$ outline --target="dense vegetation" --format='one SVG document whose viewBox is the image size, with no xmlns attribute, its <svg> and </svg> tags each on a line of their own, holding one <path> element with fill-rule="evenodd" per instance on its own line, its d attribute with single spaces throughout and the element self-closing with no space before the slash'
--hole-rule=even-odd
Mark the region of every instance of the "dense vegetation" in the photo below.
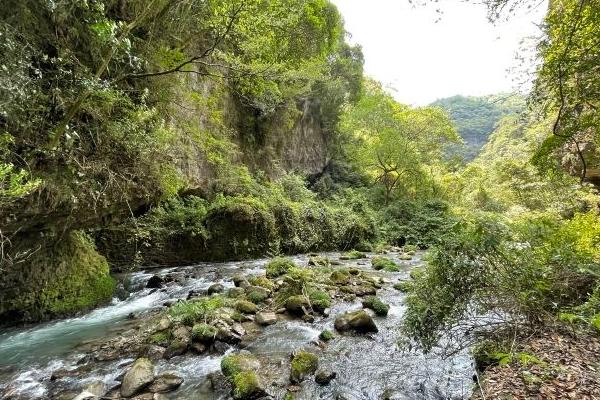
<svg viewBox="0 0 600 400">
<path fill-rule="evenodd" d="M 598 127 L 598 96 L 593 83 L 584 83 L 597 69 L 600 53 L 597 43 L 600 8 L 596 2 L 564 0 L 552 2 L 544 27 L 545 36 L 538 47 L 540 64 L 527 113 L 519 117 L 509 116 L 503 118 L 478 157 L 464 169 L 445 178 L 455 214 L 460 221 L 431 248 L 425 273 L 414 280 L 404 329 L 427 349 L 447 335 L 464 345 L 491 339 L 493 352 L 486 352 L 486 357 L 510 354 L 518 340 L 528 334 L 566 323 L 581 329 L 599 330 L 600 311 L 598 307 L 600 263 L 598 248 L 600 241 L 597 189 L 593 185 L 590 173 L 597 166 L 595 152 Z"/>
</svg>

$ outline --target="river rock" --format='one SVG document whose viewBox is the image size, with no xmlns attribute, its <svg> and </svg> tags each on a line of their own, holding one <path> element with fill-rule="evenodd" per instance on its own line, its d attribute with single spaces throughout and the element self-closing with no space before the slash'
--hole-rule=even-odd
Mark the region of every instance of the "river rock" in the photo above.
<svg viewBox="0 0 600 400">
<path fill-rule="evenodd" d="M 164 393 L 172 391 L 176 389 L 183 383 L 184 379 L 173 372 L 165 372 L 164 374 L 158 375 L 152 383 L 148 388 L 149 391 L 153 393 Z"/>
<path fill-rule="evenodd" d="M 316 372 L 318 368 L 319 360 L 317 355 L 313 353 L 305 351 L 300 351 L 292 355 L 290 379 L 292 383 L 298 384 L 304 380 L 308 376 Z"/>
<path fill-rule="evenodd" d="M 162 331 L 163 331 L 170 328 L 172 324 L 170 319 L 166 317 L 162 317 L 164 318 L 161 318 L 155 328 L 155 332 Z"/>
<path fill-rule="evenodd" d="M 162 346 L 156 345 L 149 345 L 146 351 L 146 356 L 153 360 L 163 359 L 166 351 L 166 348 Z"/>
<path fill-rule="evenodd" d="M 358 333 L 378 332 L 378 328 L 369 314 L 363 310 L 359 310 L 354 312 L 349 312 L 337 317 L 334 324 L 336 330 L 343 332 L 346 331 L 354 331 Z"/>
<path fill-rule="evenodd" d="M 235 304 L 235 309 L 241 313 L 252 314 L 256 313 L 258 308 L 257 308 L 256 304 L 253 303 L 246 300 L 238 300 Z"/>
<path fill-rule="evenodd" d="M 169 345 L 166 349 L 163 355 L 164 360 L 165 359 L 170 359 L 176 356 L 182 355 L 186 352 L 188 347 L 188 343 L 183 342 L 179 340 L 175 339 Z"/>
<path fill-rule="evenodd" d="M 210 295 L 224 292 L 225 288 L 222 284 L 216 283 L 210 286 L 207 291 L 208 295 Z"/>
<path fill-rule="evenodd" d="M 163 287 L 164 279 L 157 275 L 153 275 L 147 282 L 146 287 L 149 288 L 155 289 Z"/>
<path fill-rule="evenodd" d="M 130 397 L 138 393 L 150 385 L 154 380 L 154 365 L 148 358 L 138 358 L 124 375 L 120 392 L 123 397 Z"/>
<path fill-rule="evenodd" d="M 240 275 L 236 275 L 232 278 L 234 283 L 234 284 L 236 287 L 245 288 L 249 286 L 250 286 L 250 284 L 248 280 L 244 276 Z"/>
<path fill-rule="evenodd" d="M 188 344 L 191 342 L 191 329 L 185 326 L 179 326 L 172 331 L 172 335 L 174 339 L 183 343 Z"/>
<path fill-rule="evenodd" d="M 265 312 L 260 312 L 256 314 L 255 321 L 257 323 L 260 325 L 265 326 L 275 324 L 277 321 L 277 316 L 274 312 L 270 312 L 264 311 Z"/>
<path fill-rule="evenodd" d="M 315 382 L 321 385 L 326 385 L 337 376 L 337 373 L 332 371 L 328 369 L 320 369 L 316 372 L 315 377 Z"/>
<path fill-rule="evenodd" d="M 305 310 L 309 308 L 310 306 L 308 299 L 305 296 L 299 295 L 295 296 L 292 296 L 287 299 L 285 305 L 286 310 L 291 313 L 297 315 L 301 315 L 305 314 Z"/>
</svg>

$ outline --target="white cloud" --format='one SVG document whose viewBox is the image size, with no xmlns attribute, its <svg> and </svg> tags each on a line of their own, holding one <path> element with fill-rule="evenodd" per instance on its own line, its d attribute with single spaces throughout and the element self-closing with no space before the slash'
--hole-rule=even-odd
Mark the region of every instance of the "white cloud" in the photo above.
<svg viewBox="0 0 600 400">
<path fill-rule="evenodd" d="M 493 25 L 487 21 L 485 7 L 456 0 L 445 0 L 426 6 L 413 6 L 406 0 L 333 0 L 344 17 L 346 28 L 352 35 L 351 42 L 362 44 L 365 57 L 365 69 L 367 74 L 396 89 L 394 96 L 403 103 L 422 105 L 440 98 L 457 94 L 480 95 L 515 90 L 515 84 L 508 70 L 521 67 L 514 57 L 524 37 L 540 34 L 536 24 L 540 24 L 546 9 L 545 1 L 530 12 L 521 11 L 507 21 Z M 441 16 L 434 10 L 437 6 L 444 12 Z"/>
</svg>

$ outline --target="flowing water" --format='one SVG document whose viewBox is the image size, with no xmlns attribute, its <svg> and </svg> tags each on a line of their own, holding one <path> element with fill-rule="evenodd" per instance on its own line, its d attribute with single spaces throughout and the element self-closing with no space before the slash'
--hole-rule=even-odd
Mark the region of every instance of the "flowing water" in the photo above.
<svg viewBox="0 0 600 400">
<path fill-rule="evenodd" d="M 364 336 L 337 336 L 334 340 L 321 348 L 315 344 L 322 329 L 332 329 L 335 316 L 343 312 L 361 308 L 359 299 L 354 303 L 339 303 L 333 306 L 328 317 L 323 317 L 310 324 L 297 320 L 281 321 L 266 328 L 239 346 L 255 354 L 262 362 L 261 374 L 270 377 L 272 395 L 282 399 L 288 387 L 290 353 L 301 348 L 312 349 L 320 355 L 320 366 L 336 371 L 337 377 L 328 386 L 321 386 L 310 380 L 303 381 L 296 394 L 296 399 L 468 399 L 471 393 L 473 369 L 472 360 L 467 350 L 442 358 L 441 348 L 426 355 L 418 351 L 405 350 L 397 344 L 401 336 L 399 329 L 404 311 L 404 294 L 387 285 L 378 291 L 379 297 L 391 306 L 388 317 L 374 317 L 380 333 Z M 262 273 L 267 259 L 243 262 L 211 263 L 133 273 L 121 276 L 123 292 L 129 293 L 128 297 L 82 316 L 23 328 L 0 331 L 0 399 L 59 399 L 58 392 L 76 393 L 89 384 L 100 380 L 112 388 L 132 360 L 127 358 L 109 362 L 90 362 L 85 356 L 86 344 L 123 335 L 146 314 L 164 307 L 166 302 L 186 298 L 190 292 L 201 292 L 214 283 L 220 283 L 227 287 L 233 287 L 231 279 L 236 274 L 256 275 Z M 228 399 L 228 392 L 215 388 L 214 373 L 219 371 L 222 354 L 196 355 L 188 354 L 156 363 L 157 371 L 176 371 L 186 380 L 180 389 L 167 396 L 172 399 Z M 374 272 L 367 260 L 340 261 L 346 265 L 360 268 L 393 281 L 407 278 L 410 270 L 421 263 L 419 253 L 409 262 L 396 260 L 405 268 L 399 273 Z M 147 280 L 155 274 L 170 277 L 174 282 L 161 290 L 145 288 Z M 65 373 L 58 379 L 51 379 L 61 371 L 78 371 L 75 378 Z M 306 265 L 309 257 L 302 255 L 293 258 L 300 265 Z M 322 254 L 334 260 L 339 259 L 338 253 Z"/>
</svg>

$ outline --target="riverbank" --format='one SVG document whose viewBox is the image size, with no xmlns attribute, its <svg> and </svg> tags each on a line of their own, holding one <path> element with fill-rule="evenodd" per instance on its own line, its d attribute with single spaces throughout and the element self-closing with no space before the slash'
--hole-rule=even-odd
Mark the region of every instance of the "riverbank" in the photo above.
<svg viewBox="0 0 600 400">
<path fill-rule="evenodd" d="M 518 341 L 514 350 L 515 356 L 498 365 L 488 367 L 480 377 L 481 387 L 474 391 L 472 400 L 497 399 L 571 399 L 584 400 L 600 398 L 600 338 L 596 335 L 572 330 L 547 328 L 549 329 Z"/>
</svg>

